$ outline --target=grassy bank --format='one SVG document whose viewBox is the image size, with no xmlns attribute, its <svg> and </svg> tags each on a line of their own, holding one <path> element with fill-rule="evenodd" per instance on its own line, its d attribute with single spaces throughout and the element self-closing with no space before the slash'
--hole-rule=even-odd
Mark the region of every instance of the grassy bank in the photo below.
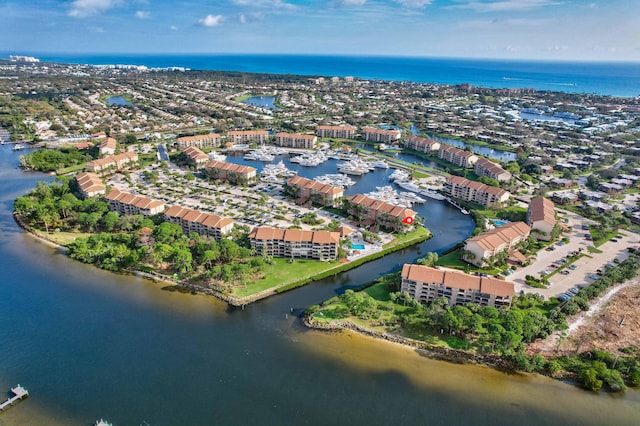
<svg viewBox="0 0 640 426">
<path fill-rule="evenodd" d="M 248 284 L 244 287 L 233 289 L 231 296 L 238 298 L 250 298 L 262 292 L 270 290 L 277 292 L 282 292 L 305 285 L 310 282 L 326 278 L 349 270 L 368 262 L 379 258 L 391 253 L 421 242 L 432 236 L 428 229 L 420 227 L 413 232 L 398 236 L 390 243 L 383 246 L 383 250 L 348 262 L 339 261 L 323 262 L 313 260 L 299 259 L 289 263 L 289 259 L 277 258 L 264 278 Z"/>
</svg>

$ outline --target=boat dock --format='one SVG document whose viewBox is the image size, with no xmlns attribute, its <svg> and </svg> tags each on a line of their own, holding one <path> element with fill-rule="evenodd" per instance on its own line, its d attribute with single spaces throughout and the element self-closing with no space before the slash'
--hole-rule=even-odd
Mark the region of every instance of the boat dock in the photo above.
<svg viewBox="0 0 640 426">
<path fill-rule="evenodd" d="M 8 407 L 12 406 L 16 402 L 25 398 L 29 396 L 29 392 L 19 384 L 17 386 L 11 389 L 11 391 L 15 396 L 11 397 L 6 401 L 0 404 L 0 411 L 4 411 Z"/>
</svg>

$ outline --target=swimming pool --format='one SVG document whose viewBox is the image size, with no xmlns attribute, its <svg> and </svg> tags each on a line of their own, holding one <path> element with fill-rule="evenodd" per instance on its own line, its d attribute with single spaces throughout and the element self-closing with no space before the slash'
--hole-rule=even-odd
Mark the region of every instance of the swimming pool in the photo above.
<svg viewBox="0 0 640 426">
<path fill-rule="evenodd" d="M 355 250 L 363 250 L 365 249 L 365 245 L 363 244 L 352 244 L 352 249 Z"/>
<path fill-rule="evenodd" d="M 493 220 L 493 223 L 498 227 L 504 226 L 506 224 L 510 222 L 505 220 L 495 219 L 497 220 Z"/>
</svg>

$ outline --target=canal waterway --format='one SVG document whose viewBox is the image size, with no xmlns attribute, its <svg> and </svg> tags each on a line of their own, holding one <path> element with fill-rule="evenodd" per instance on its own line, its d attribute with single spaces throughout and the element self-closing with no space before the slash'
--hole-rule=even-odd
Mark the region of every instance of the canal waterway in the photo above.
<svg viewBox="0 0 640 426">
<path fill-rule="evenodd" d="M 49 176 L 18 171 L 18 155 L 7 146 L 0 146 L 0 314 L 0 346 L 3 350 L 0 366 L 0 392 L 20 383 L 30 391 L 31 396 L 0 415 L 0 425 L 87 425 L 102 417 L 117 425 L 282 425 L 286 424 L 381 425 L 419 424 L 442 425 L 637 424 L 640 393 L 631 391 L 621 395 L 587 393 L 568 384 L 538 376 L 505 374 L 482 366 L 460 365 L 430 360 L 411 349 L 347 333 L 326 333 L 303 328 L 298 317 L 306 307 L 368 281 L 426 253 L 465 239 L 473 225 L 468 217 L 447 209 L 437 216 L 437 206 L 427 220 L 436 237 L 414 248 L 396 253 L 343 274 L 248 306 L 245 310 L 233 309 L 211 297 L 162 291 L 162 285 L 131 276 L 116 275 L 69 259 L 59 250 L 42 243 L 18 228 L 11 215 L 13 200 Z"/>
</svg>

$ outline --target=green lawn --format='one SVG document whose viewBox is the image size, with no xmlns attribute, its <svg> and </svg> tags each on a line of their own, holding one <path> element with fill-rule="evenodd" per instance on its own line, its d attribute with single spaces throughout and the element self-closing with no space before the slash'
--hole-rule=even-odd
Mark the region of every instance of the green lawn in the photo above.
<svg viewBox="0 0 640 426">
<path fill-rule="evenodd" d="M 49 232 L 51 233 L 41 232 L 45 235 L 52 240 L 61 245 L 65 246 L 72 242 L 77 238 L 85 238 L 96 234 L 91 233 L 71 232 Z"/>
<path fill-rule="evenodd" d="M 423 238 L 430 235 L 430 231 L 426 228 L 422 226 L 417 226 L 414 231 L 406 234 L 397 234 L 392 242 L 383 245 L 383 248 L 390 248 L 407 242 L 414 239 Z"/>
<path fill-rule="evenodd" d="M 590 232 L 593 242 L 593 244 L 596 248 L 606 242 L 620 233 L 620 230 L 612 230 L 605 232 L 603 232 L 596 228 L 591 227 Z"/>
<path fill-rule="evenodd" d="M 498 274 L 502 271 L 497 268 L 493 268 L 487 269 L 479 268 L 464 261 L 460 257 L 459 250 L 455 250 L 445 255 L 444 255 L 438 259 L 437 265 L 445 267 L 454 269 L 458 269 L 462 271 L 467 273 L 472 272 L 483 273 L 489 275 L 493 275 Z"/>
</svg>

